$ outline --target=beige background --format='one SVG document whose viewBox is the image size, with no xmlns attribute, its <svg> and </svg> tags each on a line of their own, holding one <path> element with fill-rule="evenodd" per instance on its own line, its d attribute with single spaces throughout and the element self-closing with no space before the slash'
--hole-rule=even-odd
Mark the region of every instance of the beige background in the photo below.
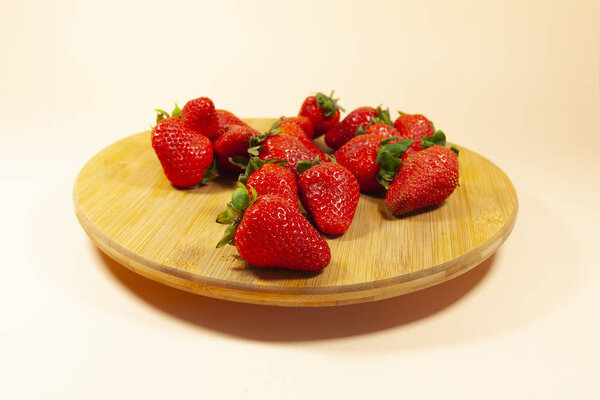
<svg viewBox="0 0 600 400">
<path fill-rule="evenodd" d="M 600 197 L 598 149 L 600 128 L 600 5 L 597 1 L 385 2 L 176 2 L 127 2 L 25 1 L 2 4 L 0 15 L 0 152 L 2 273 L 0 285 L 0 398 L 219 398 L 266 399 L 422 397 L 501 398 L 598 398 L 600 274 L 597 253 Z M 312 91 L 336 89 L 346 109 L 383 103 L 393 109 L 427 114 L 454 141 L 481 153 L 502 167 L 512 179 L 520 199 L 520 213 L 513 234 L 493 258 L 460 278 L 414 294 L 375 303 L 326 309 L 283 309 L 221 302 L 169 289 L 132 274 L 98 252 L 77 224 L 71 205 L 71 189 L 78 170 L 97 150 L 123 137 L 147 129 L 153 118 L 152 109 L 204 95 L 241 116 L 270 117 L 296 113 L 303 98 Z"/>
</svg>

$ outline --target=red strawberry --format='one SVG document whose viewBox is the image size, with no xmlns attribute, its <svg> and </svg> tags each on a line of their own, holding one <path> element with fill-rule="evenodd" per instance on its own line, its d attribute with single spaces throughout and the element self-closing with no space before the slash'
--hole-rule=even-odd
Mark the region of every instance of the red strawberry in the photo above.
<svg viewBox="0 0 600 400">
<path fill-rule="evenodd" d="M 235 173 L 240 173 L 242 170 L 241 165 L 247 164 L 248 160 L 248 156 L 247 152 L 249 145 L 249 137 L 259 135 L 259 132 L 248 126 L 231 125 L 214 140 L 214 149 L 217 161 L 217 166 L 219 170 Z M 230 158 L 233 158 L 234 164 L 231 162 Z"/>
<path fill-rule="evenodd" d="M 323 152 L 306 134 L 304 130 L 297 124 L 285 123 L 285 118 L 283 118 L 274 123 L 271 129 L 271 132 L 285 134 L 294 137 L 303 143 L 308 150 L 312 152 L 315 157 L 319 157 L 323 160 L 327 159 L 326 155 Z"/>
<path fill-rule="evenodd" d="M 377 117 L 377 109 L 370 107 L 359 107 L 348 114 L 337 127 L 335 127 L 326 132 L 325 137 L 325 141 L 328 146 L 334 149 L 338 149 L 357 134 L 357 129 L 361 126 L 366 126 L 373 118 Z"/>
<path fill-rule="evenodd" d="M 368 134 L 378 134 L 384 137 L 384 138 L 389 137 L 401 137 L 399 131 L 393 126 L 383 123 L 377 123 L 369 126 L 365 133 Z"/>
<path fill-rule="evenodd" d="M 219 128 L 219 124 L 217 114 L 212 100 L 206 97 L 202 97 L 191 100 L 186 103 L 181 111 L 181 121 L 182 125 L 207 137 L 212 140 L 218 134 Z"/>
<path fill-rule="evenodd" d="M 298 193 L 296 180 L 292 172 L 288 169 L 282 166 L 278 160 L 272 159 L 264 161 L 256 157 L 252 157 L 249 162 L 245 172 L 238 178 L 239 182 L 251 187 L 256 191 L 258 196 L 268 195 L 275 195 L 287 200 L 291 203 L 298 205 Z M 253 195 L 250 191 L 250 199 L 253 200 Z"/>
<path fill-rule="evenodd" d="M 366 192 L 374 192 L 382 189 L 389 184 L 387 180 L 391 181 L 400 162 L 402 155 L 411 144 L 411 140 L 400 141 L 397 137 L 390 137 L 386 134 L 376 133 L 355 136 L 333 154 L 338 163 L 346 167 L 356 178 L 360 186 L 361 191 Z"/>
<path fill-rule="evenodd" d="M 304 207 L 313 218 L 318 228 L 326 234 L 335 235 L 341 234 L 349 228 L 355 213 L 360 194 L 360 188 L 356 179 L 350 171 L 340 164 L 329 162 L 315 164 L 308 161 L 303 161 L 298 164 L 297 169 L 301 173 L 298 183 L 299 196 Z"/>
<path fill-rule="evenodd" d="M 295 137 L 286 134 L 269 132 L 263 135 L 251 138 L 250 146 L 247 152 L 252 156 L 257 156 L 262 160 L 277 159 L 285 163 L 284 166 L 292 171 L 292 172 L 297 179 L 299 175 L 295 168 L 297 163 L 302 160 L 314 161 L 317 156 L 314 151 L 309 150 L 302 141 Z"/>
<path fill-rule="evenodd" d="M 301 116 L 295 117 L 283 117 L 279 126 L 290 124 L 296 125 L 300 127 L 305 133 L 308 138 L 312 139 L 314 135 L 314 131 L 313 126 L 311 122 L 307 117 Z"/>
<path fill-rule="evenodd" d="M 387 192 L 385 203 L 387 208 L 395 215 L 401 215 L 442 203 L 457 187 L 459 174 L 457 154 L 452 150 L 437 144 L 420 151 L 411 153 L 406 156 Z"/>
<path fill-rule="evenodd" d="M 222 129 L 232 125 L 249 126 L 245 122 L 229 111 L 225 110 L 215 109 L 218 121 L 219 128 Z"/>
<path fill-rule="evenodd" d="M 180 187 L 188 187 L 207 182 L 215 177 L 214 168 L 209 168 L 213 161 L 213 150 L 212 143 L 208 138 L 178 124 L 169 118 L 158 123 L 152 130 L 152 145 L 162 166 L 166 176 L 173 185 Z"/>
<path fill-rule="evenodd" d="M 327 96 L 322 93 L 319 93 L 315 96 L 309 96 L 304 101 L 298 114 L 308 118 L 312 124 L 314 129 L 314 135 L 310 137 L 319 137 L 335 126 L 339 124 L 340 118 L 340 111 L 346 111 L 336 103 L 340 99 L 333 99 L 333 90 L 331 95 Z"/>
<path fill-rule="evenodd" d="M 327 243 L 299 211 L 298 207 L 286 200 L 274 195 L 261 195 L 253 204 L 246 188 L 241 183 L 239 188 L 234 191 L 231 202 L 226 210 L 219 214 L 217 222 L 230 225 L 226 228 L 225 235 L 216 247 L 222 247 L 228 244 L 234 244 L 242 258 L 250 264 L 261 267 L 278 267 L 298 270 L 313 271 L 320 270 L 327 266 L 331 258 L 331 253 Z"/>
<path fill-rule="evenodd" d="M 418 114 L 406 114 L 399 111 L 400 115 L 394 123 L 394 127 L 398 130 L 399 134 L 402 138 L 410 139 L 414 140 L 412 149 L 416 151 L 422 150 L 421 141 L 422 137 L 433 135 L 435 131 L 432 123 L 425 116 Z"/>
</svg>

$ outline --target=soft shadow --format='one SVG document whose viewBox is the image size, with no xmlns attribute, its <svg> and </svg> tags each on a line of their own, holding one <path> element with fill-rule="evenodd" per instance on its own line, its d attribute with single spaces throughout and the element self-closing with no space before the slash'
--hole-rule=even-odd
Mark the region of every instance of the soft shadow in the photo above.
<svg viewBox="0 0 600 400">
<path fill-rule="evenodd" d="M 148 304 L 165 313 L 194 325 L 229 335 L 257 341 L 282 342 L 291 342 L 314 341 L 361 335 L 397 327 L 427 318 L 447 308 L 458 301 L 472 290 L 491 271 L 494 261 L 493 255 L 481 264 L 465 274 L 446 282 L 420 291 L 381 301 L 344 306 L 320 308 L 292 308 L 254 305 L 218 300 L 175 289 L 155 282 L 138 275 L 123 267 L 98 250 L 108 270 L 125 287 Z"/>
</svg>

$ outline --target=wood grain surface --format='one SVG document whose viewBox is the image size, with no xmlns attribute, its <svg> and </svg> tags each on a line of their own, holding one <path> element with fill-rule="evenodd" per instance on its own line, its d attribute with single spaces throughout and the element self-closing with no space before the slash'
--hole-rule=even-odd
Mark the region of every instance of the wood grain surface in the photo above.
<svg viewBox="0 0 600 400">
<path fill-rule="evenodd" d="M 331 264 L 318 274 L 280 269 L 263 269 L 249 265 L 240 258 L 234 247 L 215 248 L 225 226 L 215 223 L 216 217 L 230 199 L 235 183 L 235 177 L 223 176 L 205 186 L 184 190 L 174 188 L 165 177 L 151 146 L 150 132 L 144 132 L 126 138 L 107 147 L 94 156 L 82 169 L 75 183 L 73 196 L 76 215 L 87 234 L 102 251 L 126 267 L 146 277 L 171 286 L 210 297 L 243 302 L 283 306 L 328 306 L 373 301 L 407 293 L 440 283 L 466 272 L 486 259 L 505 241 L 514 226 L 518 207 L 516 191 L 504 172 L 485 158 L 460 146 L 460 185 L 446 202 L 436 208 L 401 218 L 394 217 L 385 208 L 383 195 L 361 195 L 355 217 L 349 230 L 340 237 L 326 238 L 332 253 Z M 273 119 L 246 119 L 248 123 L 263 132 L 273 123 Z"/>
</svg>

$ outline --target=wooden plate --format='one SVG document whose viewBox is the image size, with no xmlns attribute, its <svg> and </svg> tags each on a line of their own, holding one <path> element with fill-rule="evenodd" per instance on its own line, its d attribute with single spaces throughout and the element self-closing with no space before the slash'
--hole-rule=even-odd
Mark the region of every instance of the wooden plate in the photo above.
<svg viewBox="0 0 600 400">
<path fill-rule="evenodd" d="M 339 238 L 326 238 L 332 253 L 331 264 L 318 274 L 280 269 L 262 269 L 248 265 L 238 255 L 234 247 L 214 248 L 225 227 L 215 222 L 216 217 L 230 199 L 235 182 L 233 177 L 220 177 L 206 186 L 180 191 L 168 182 L 153 151 L 149 131 L 126 138 L 103 149 L 84 165 L 76 181 L 73 192 L 76 215 L 87 234 L 102 251 L 129 269 L 151 279 L 177 288 L 212 297 L 242 302 L 284 306 L 328 306 L 379 300 L 429 287 L 462 274 L 485 260 L 506 240 L 514 225 L 518 209 L 515 189 L 503 171 L 483 157 L 460 146 L 460 185 L 447 201 L 435 209 L 402 218 L 393 217 L 385 208 L 383 196 L 362 195 L 351 228 Z M 248 123 L 262 131 L 269 128 L 274 119 L 247 119 Z"/>
</svg>

